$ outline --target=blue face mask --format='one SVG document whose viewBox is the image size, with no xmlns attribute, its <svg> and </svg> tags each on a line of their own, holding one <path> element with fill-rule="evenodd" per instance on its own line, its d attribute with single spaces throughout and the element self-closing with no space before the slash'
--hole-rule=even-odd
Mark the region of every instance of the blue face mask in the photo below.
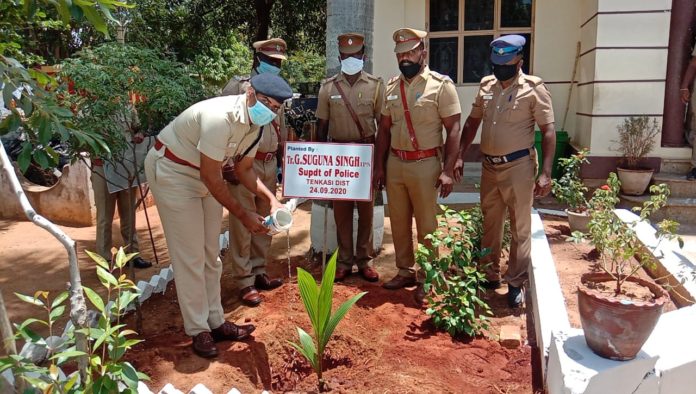
<svg viewBox="0 0 696 394">
<path fill-rule="evenodd" d="M 253 106 L 248 108 L 248 112 L 251 120 L 255 125 L 264 126 L 270 123 L 275 119 L 276 115 L 274 112 L 262 103 L 257 98 L 256 102 Z"/>
<path fill-rule="evenodd" d="M 260 61 L 258 67 L 257 65 L 256 71 L 260 74 L 266 73 L 270 73 L 275 75 L 279 75 L 280 71 L 280 68 L 268 63 L 264 62 L 265 61 Z"/>
</svg>

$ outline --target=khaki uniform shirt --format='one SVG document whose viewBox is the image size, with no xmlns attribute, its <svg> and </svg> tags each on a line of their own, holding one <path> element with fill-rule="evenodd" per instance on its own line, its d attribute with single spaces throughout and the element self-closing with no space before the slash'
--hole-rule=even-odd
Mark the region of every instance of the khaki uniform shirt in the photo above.
<svg viewBox="0 0 696 394">
<path fill-rule="evenodd" d="M 200 152 L 217 161 L 224 161 L 228 158 L 240 155 L 253 144 L 259 132 L 259 127 L 252 124 L 249 119 L 244 95 L 218 97 L 202 101 L 191 106 L 178 116 L 163 129 L 158 136 L 159 140 L 178 157 L 200 167 Z M 254 156 L 257 149 L 255 145 L 246 156 Z"/>
<path fill-rule="evenodd" d="M 409 151 L 415 150 L 411 142 L 409 132 L 405 118 L 400 89 L 400 83 L 403 79 L 405 85 L 406 99 L 416 137 L 420 150 L 424 150 L 443 146 L 442 119 L 451 116 L 461 113 L 460 102 L 454 85 L 450 78 L 430 70 L 426 65 L 421 72 L 409 84 L 402 75 L 393 78 L 387 83 L 382 114 L 391 117 L 391 148 Z"/>
<path fill-rule="evenodd" d="M 316 113 L 317 118 L 329 121 L 328 136 L 335 141 L 353 141 L 376 135 L 377 122 L 381 114 L 384 94 L 384 86 L 381 79 L 363 71 L 352 87 L 349 83 L 342 72 L 324 81 L 318 93 L 318 105 Z M 347 108 L 344 99 L 349 102 L 363 129 L 364 136 L 360 131 Z M 339 83 L 346 97 L 342 96 L 333 82 Z"/>
<path fill-rule="evenodd" d="M 263 133 L 258 145 L 258 152 L 275 152 L 278 148 L 280 142 L 278 138 L 278 134 L 285 140 L 287 139 L 287 126 L 285 120 L 285 104 L 283 104 L 277 113 L 277 116 L 274 122 L 278 127 L 278 133 L 272 123 L 263 128 Z M 250 85 L 251 76 L 236 76 L 231 79 L 223 89 L 221 94 L 222 96 L 233 95 L 245 95 L 247 89 Z"/>
<path fill-rule="evenodd" d="M 541 126 L 555 122 L 550 93 L 540 78 L 520 73 L 511 86 L 505 90 L 494 76 L 483 77 L 470 114 L 472 118 L 483 118 L 482 133 L 480 149 L 483 154 L 493 156 L 500 156 L 534 146 L 534 123 Z"/>
</svg>

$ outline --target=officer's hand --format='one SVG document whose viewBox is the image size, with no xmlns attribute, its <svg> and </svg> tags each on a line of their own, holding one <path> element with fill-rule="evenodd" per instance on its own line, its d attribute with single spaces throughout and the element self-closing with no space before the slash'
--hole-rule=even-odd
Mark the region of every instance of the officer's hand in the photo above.
<svg viewBox="0 0 696 394">
<path fill-rule="evenodd" d="M 132 142 L 136 144 L 142 143 L 144 139 L 144 135 L 142 133 L 138 132 L 139 133 L 135 133 L 132 138 Z"/>
<path fill-rule="evenodd" d="M 681 100 L 684 104 L 688 104 L 690 97 L 690 91 L 687 89 L 680 89 L 680 93 Z"/>
<path fill-rule="evenodd" d="M 279 209 L 286 209 L 285 205 L 281 203 L 276 199 L 274 198 L 271 202 L 270 206 L 271 204 L 270 212 L 272 213 L 278 210 Z"/>
<path fill-rule="evenodd" d="M 455 163 L 454 169 L 453 171 L 454 179 L 456 183 L 460 183 L 462 179 L 463 175 L 463 160 L 462 158 L 458 158 Z"/>
<path fill-rule="evenodd" d="M 551 189 L 551 180 L 549 174 L 542 173 L 537 179 L 534 190 L 534 197 L 544 197 L 550 193 Z"/>
<path fill-rule="evenodd" d="M 383 190 L 384 187 L 386 183 L 385 182 L 385 174 L 383 168 L 381 168 L 375 167 L 374 171 L 373 172 L 373 187 L 377 190 Z"/>
<path fill-rule="evenodd" d="M 435 186 L 436 188 L 440 187 L 439 197 L 446 198 L 450 194 L 453 188 L 453 184 L 454 182 L 453 177 L 447 174 L 444 170 L 440 175 Z"/>
<path fill-rule="evenodd" d="M 253 234 L 266 234 L 269 230 L 262 224 L 264 219 L 264 218 L 259 215 L 255 212 L 251 211 L 245 211 L 243 215 L 239 218 L 242 223 L 249 232 Z"/>
</svg>

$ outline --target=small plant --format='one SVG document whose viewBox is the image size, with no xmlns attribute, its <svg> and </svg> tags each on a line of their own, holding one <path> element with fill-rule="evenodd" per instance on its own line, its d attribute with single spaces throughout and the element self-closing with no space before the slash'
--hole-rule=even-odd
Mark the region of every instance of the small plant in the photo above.
<svg viewBox="0 0 696 394">
<path fill-rule="evenodd" d="M 637 116 L 624 119 L 624 123 L 617 127 L 619 136 L 619 141 L 613 141 L 619 144 L 618 151 L 622 153 L 625 163 L 627 169 L 639 169 L 641 160 L 647 156 L 653 149 L 654 145 L 654 139 L 660 132 L 659 124 L 655 118 L 650 121 L 649 117 L 645 116 Z"/>
<path fill-rule="evenodd" d="M 589 162 L 586 157 L 589 151 L 584 149 L 568 158 L 559 158 L 559 164 L 563 170 L 563 174 L 559 180 L 552 180 L 552 191 L 557 200 L 568 205 L 570 211 L 580 213 L 587 211 L 588 202 L 585 196 L 588 190 L 580 176 L 581 165 Z"/>
<path fill-rule="evenodd" d="M 439 228 L 432 234 L 427 235 L 426 239 L 430 241 L 431 248 L 419 243 L 416 255 L 416 260 L 426 276 L 424 285 L 427 296 L 428 306 L 426 313 L 431 316 L 436 327 L 443 329 L 453 336 L 463 333 L 470 336 L 474 336 L 489 328 L 486 316 L 492 315 L 490 307 L 479 295 L 483 292 L 482 285 L 486 280 L 485 275 L 478 266 L 479 259 L 490 252 L 481 248 L 482 222 L 481 210 L 477 207 L 469 210 L 456 211 L 441 206 L 445 214 L 438 216 Z"/>
<path fill-rule="evenodd" d="M 297 327 L 300 344 L 290 342 L 288 343 L 307 359 L 318 376 L 319 391 L 323 393 L 327 388 L 322 376 L 324 353 L 329 340 L 337 326 L 349 310 L 366 292 L 355 295 L 345 302 L 332 314 L 333 287 L 338 254 L 337 250 L 331 258 L 326 268 L 320 285 L 318 287 L 311 274 L 298 267 L 298 284 L 302 300 L 311 322 L 313 330 L 314 338 L 301 328 Z"/>
<path fill-rule="evenodd" d="M 615 295 L 621 294 L 623 285 L 627 279 L 635 275 L 642 267 L 653 263 L 652 251 L 656 250 L 663 240 L 674 239 L 678 240 L 680 247 L 683 246 L 683 240 L 675 234 L 680 224 L 672 220 L 664 220 L 657 224 L 657 244 L 649 249 L 645 248 L 637 237 L 635 227 L 641 222 L 648 222 L 651 215 L 666 205 L 669 189 L 665 184 L 655 185 L 650 186 L 651 198 L 640 206 L 632 209 L 640 214 L 640 220 L 629 223 L 625 223 L 615 214 L 614 210 L 619 200 L 620 183 L 616 174 L 611 172 L 606 184 L 596 189 L 589 203 L 590 218 L 588 236 L 590 241 L 601 255 L 599 267 L 610 276 L 615 283 L 614 291 Z M 585 236 L 582 232 L 575 231 L 568 240 L 577 243 L 583 241 Z M 634 255 L 638 263 L 633 259 Z"/>
<path fill-rule="evenodd" d="M 68 330 L 62 341 L 46 341 L 29 327 L 33 324 L 40 324 L 48 327 L 49 336 L 55 335 L 54 329 L 56 321 L 64 314 L 67 307 L 63 304 L 68 297 L 68 292 L 63 292 L 51 300 L 49 292 L 43 291 L 36 292 L 33 296 L 16 295 L 24 301 L 43 308 L 49 316 L 47 321 L 31 318 L 15 326 L 17 337 L 49 350 L 46 356 L 47 364 L 37 365 L 20 355 L 10 355 L 0 359 L 0 372 L 11 368 L 19 387 L 24 382 L 44 393 L 137 393 L 138 380 L 148 380 L 147 376 L 134 368 L 129 362 L 123 361 L 124 353 L 142 340 L 127 338 L 137 333 L 128 329 L 120 322 L 127 308 L 138 296 L 138 287 L 121 272 L 126 263 L 138 253 L 126 254 L 121 247 L 116 254 L 113 266 L 100 256 L 88 251 L 87 253 L 97 264 L 97 275 L 101 283 L 106 289 L 106 302 L 93 290 L 83 286 L 87 297 L 97 310 L 98 321 L 95 326 L 77 330 L 88 337 L 90 341 L 86 379 L 81 379 L 78 370 L 66 376 L 62 370 L 75 370 L 77 358 L 82 357 L 86 354 L 76 350 L 73 330 Z"/>
</svg>

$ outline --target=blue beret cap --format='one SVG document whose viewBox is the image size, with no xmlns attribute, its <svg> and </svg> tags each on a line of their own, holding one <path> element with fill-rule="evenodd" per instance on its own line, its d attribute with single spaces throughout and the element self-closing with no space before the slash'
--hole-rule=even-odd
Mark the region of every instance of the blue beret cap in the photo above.
<svg viewBox="0 0 696 394">
<path fill-rule="evenodd" d="M 293 93 L 291 88 L 287 82 L 281 77 L 271 73 L 261 73 L 252 77 L 250 83 L 256 92 L 272 98 L 281 103 L 292 97 Z"/>
<path fill-rule="evenodd" d="M 501 65 L 509 62 L 523 50 L 526 40 L 523 36 L 517 35 L 505 35 L 507 36 L 502 36 L 492 41 L 490 45 L 491 47 L 491 60 L 494 64 Z"/>
</svg>

